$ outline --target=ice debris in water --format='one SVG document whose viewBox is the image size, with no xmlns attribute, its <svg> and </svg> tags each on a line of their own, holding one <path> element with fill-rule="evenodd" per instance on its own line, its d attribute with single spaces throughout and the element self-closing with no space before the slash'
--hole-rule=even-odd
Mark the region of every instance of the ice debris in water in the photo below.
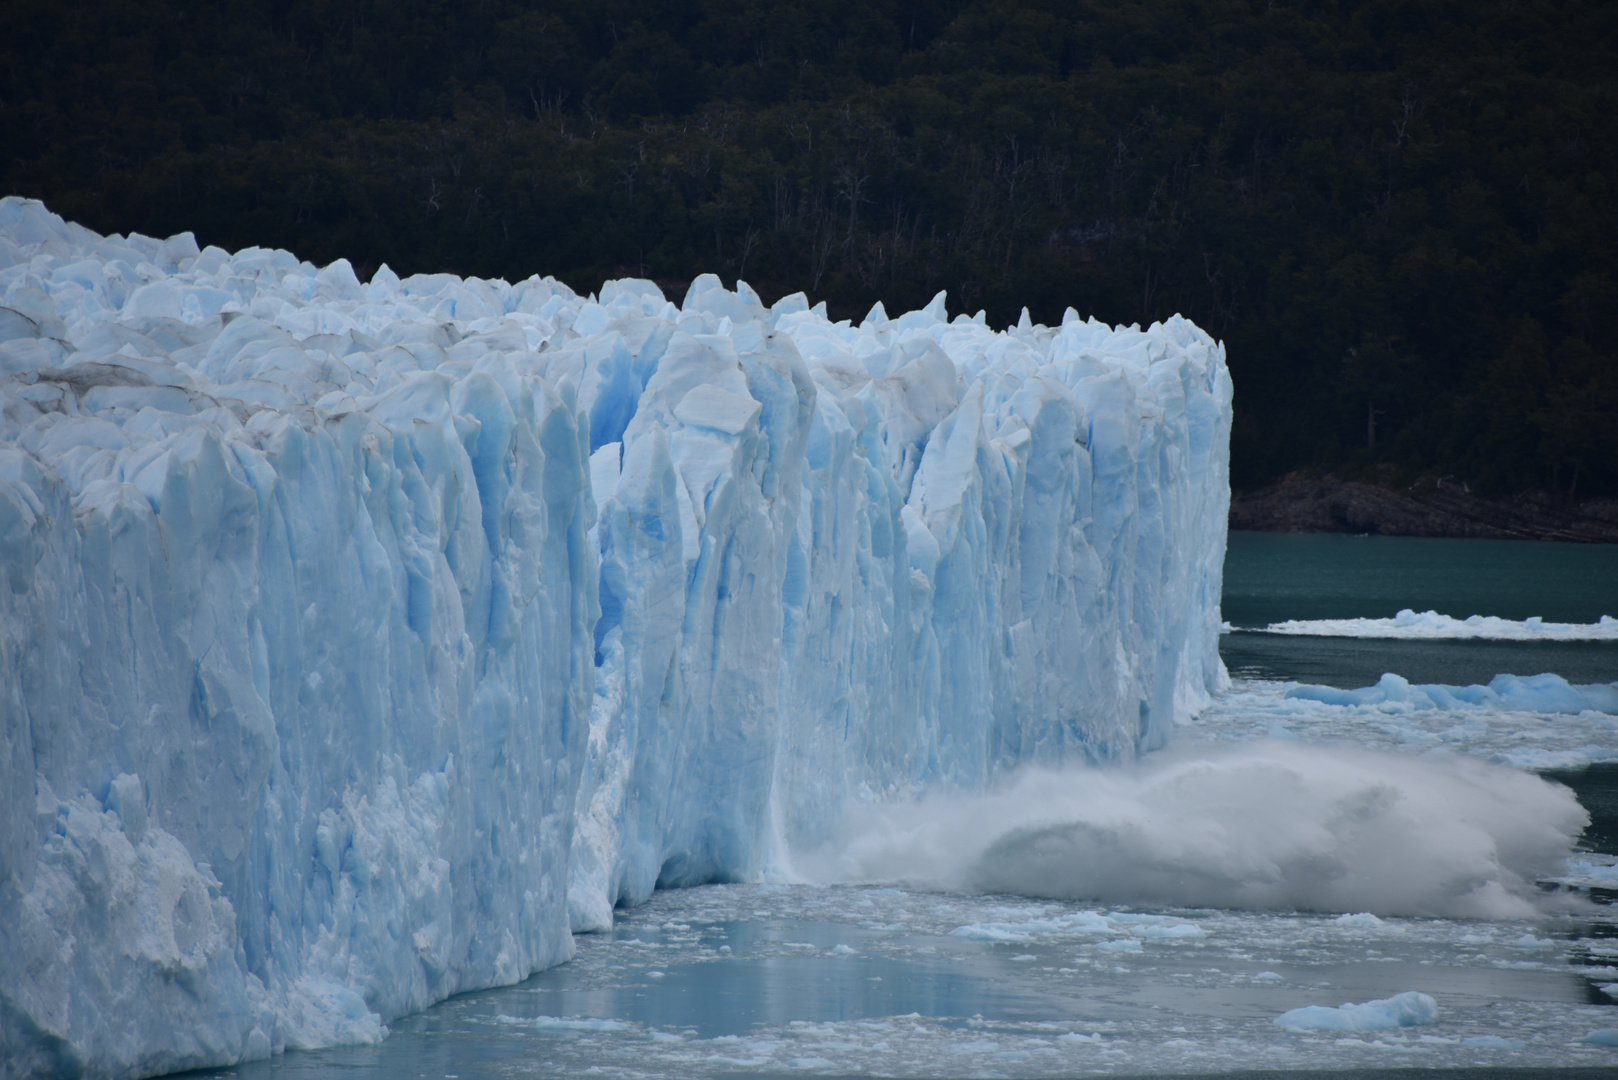
<svg viewBox="0 0 1618 1080">
<path fill-rule="evenodd" d="M 1307 700 L 1338 706 L 1377 706 L 1389 711 L 1443 710 L 1506 710 L 1524 712 L 1577 714 L 1587 710 L 1618 715 L 1618 682 L 1607 684 L 1571 685 L 1559 675 L 1548 673 L 1525 677 L 1500 673 L 1486 685 L 1412 684 L 1402 677 L 1388 672 L 1373 687 L 1345 690 L 1327 686 L 1301 685 L 1291 687 L 1284 692 L 1288 699 Z"/>
<path fill-rule="evenodd" d="M 1273 1022 L 1280 1026 L 1299 1029 L 1350 1032 L 1368 1032 L 1434 1024 L 1439 1018 L 1439 1008 L 1431 996 L 1417 991 L 1407 991 L 1385 999 L 1373 1000 L 1358 1004 L 1346 1003 L 1339 1007 L 1309 1006 L 1291 1010 L 1277 1017 Z"/>
<path fill-rule="evenodd" d="M 1519 621 L 1490 616 L 1473 615 L 1461 620 L 1432 610 L 1420 613 L 1404 608 L 1391 619 L 1361 618 L 1306 620 L 1290 620 L 1244 631 L 1288 635 L 1396 639 L 1440 639 L 1538 641 L 1618 641 L 1618 620 L 1606 614 L 1591 624 L 1546 622 L 1538 616 Z"/>
<path fill-rule="evenodd" d="M 363 283 L 344 259 L 319 269 L 283 251 L 199 249 L 192 237 L 100 236 L 23 199 L 0 199 L 0 682 L 5 698 L 0 758 L 0 981 L 13 1060 L 109 1074 L 174 1070 L 383 1035 L 385 1021 L 461 990 L 512 982 L 571 955 L 571 929 L 598 928 L 658 886 L 760 877 L 790 844 L 822 840 L 854 801 L 912 794 L 940 782 L 969 790 L 1019 762 L 1127 759 L 1163 741 L 1224 677 L 1217 655 L 1231 389 L 1222 347 L 1184 319 L 1121 329 L 1077 317 L 996 332 L 943 306 L 835 323 L 798 293 L 767 307 L 749 287 L 701 275 L 676 306 L 650 281 L 610 281 L 592 298 L 539 276 L 517 283 L 380 270 Z"/>
<path fill-rule="evenodd" d="M 1173 916 L 1158 916 L 1120 912 L 1105 914 L 1089 910 L 1050 916 L 1041 909 L 1008 909 L 1000 913 L 1012 917 L 960 926 L 951 931 L 952 936 L 969 940 L 993 942 L 1026 942 L 1045 937 L 1087 936 L 1120 933 L 1162 941 L 1199 939 L 1206 935 L 1200 927 Z M 1126 947 L 1113 940 L 1102 947 Z"/>
<path fill-rule="evenodd" d="M 1618 686 L 1601 685 L 1568 687 L 1570 711 L 1547 711 L 1558 704 L 1536 691 L 1532 697 L 1495 700 L 1490 687 L 1412 686 L 1398 676 L 1385 676 L 1376 687 L 1347 691 L 1331 687 L 1301 687 L 1296 684 L 1237 679 L 1177 735 L 1180 745 L 1273 738 L 1324 744 L 1360 744 L 1422 756 L 1440 748 L 1524 770 L 1579 769 L 1593 763 L 1618 760 L 1618 712 L 1603 711 L 1602 693 L 1618 693 Z M 1493 681 L 1498 688 L 1523 684 L 1552 688 L 1561 696 L 1562 679 L 1543 675 L 1525 679 L 1510 676 Z M 1465 699 L 1476 694 L 1477 704 Z"/>
<path fill-rule="evenodd" d="M 1374 914 L 1369 912 L 1361 912 L 1359 913 L 1346 913 L 1337 917 L 1334 922 L 1341 926 L 1359 929 L 1376 929 L 1383 928 L 1386 924 Z"/>
</svg>

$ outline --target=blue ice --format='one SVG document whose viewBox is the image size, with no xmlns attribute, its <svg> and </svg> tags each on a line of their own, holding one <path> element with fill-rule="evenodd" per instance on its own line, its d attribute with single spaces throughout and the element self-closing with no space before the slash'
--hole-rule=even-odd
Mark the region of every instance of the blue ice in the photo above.
<svg viewBox="0 0 1618 1080">
<path fill-rule="evenodd" d="M 747 285 L 700 276 L 677 306 L 650 281 L 618 280 L 587 297 L 550 278 L 504 281 L 379 271 L 363 284 L 343 259 L 321 269 L 279 250 L 199 248 L 192 237 L 101 236 L 24 199 L 0 199 L 0 955 L 10 1059 L 119 1076 L 229 1063 L 283 1048 L 381 1039 L 387 1021 L 459 991 L 514 982 L 572 955 L 572 931 L 598 928 L 658 887 L 780 874 L 784 850 L 829 834 L 851 806 L 946 785 L 972 790 L 1019 763 L 1124 760 L 1155 746 L 1224 679 L 1217 653 L 1232 392 L 1222 346 L 1180 317 L 1141 330 L 1078 318 L 994 330 L 935 301 L 918 311 L 834 322 L 797 293 L 767 307 Z"/>
</svg>

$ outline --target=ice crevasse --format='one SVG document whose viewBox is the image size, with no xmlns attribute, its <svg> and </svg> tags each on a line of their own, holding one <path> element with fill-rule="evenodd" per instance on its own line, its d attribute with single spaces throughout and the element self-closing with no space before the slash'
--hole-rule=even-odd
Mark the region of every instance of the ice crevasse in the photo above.
<svg viewBox="0 0 1618 1080">
<path fill-rule="evenodd" d="M 0 200 L 0 1010 L 1 1069 L 16 1074 L 144 1075 L 383 1035 L 386 1021 L 462 990 L 513 982 L 571 955 L 572 931 L 598 928 L 657 887 L 789 873 L 792 849 L 821 842 L 856 803 L 909 798 L 937 784 L 976 789 L 1017 764 L 1126 759 L 1154 746 L 1224 678 L 1217 654 L 1231 391 L 1222 347 L 1180 317 L 1141 331 L 1078 319 L 996 330 L 943 306 L 835 323 L 798 293 L 766 307 L 749 287 L 700 276 L 677 306 L 650 281 L 616 280 L 588 298 L 547 277 L 510 283 L 380 271 L 363 284 L 343 259 L 319 269 L 282 251 L 198 249 L 192 237 L 100 236 L 24 199 Z"/>
</svg>

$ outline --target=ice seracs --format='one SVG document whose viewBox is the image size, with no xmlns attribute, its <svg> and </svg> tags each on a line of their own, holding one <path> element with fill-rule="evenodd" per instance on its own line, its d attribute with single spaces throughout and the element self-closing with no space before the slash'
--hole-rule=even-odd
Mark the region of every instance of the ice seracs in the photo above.
<svg viewBox="0 0 1618 1080">
<path fill-rule="evenodd" d="M 282 251 L 199 249 L 191 237 L 99 236 L 23 199 L 0 200 L 0 686 L 0 954 L 28 959 L 0 970 L 9 1055 L 118 1076 L 229 1062 L 278 1049 L 381 1037 L 387 1020 L 463 989 L 511 982 L 571 954 L 571 930 L 596 928 L 658 886 L 786 873 L 785 852 L 828 836 L 851 807 L 947 785 L 971 790 L 1018 764 L 1127 759 L 1153 746 L 1223 678 L 1217 655 L 1231 389 L 1222 348 L 1181 318 L 1140 330 L 1078 319 L 995 331 L 934 301 L 919 311 L 835 323 L 797 294 L 768 307 L 747 287 L 700 276 L 677 307 L 649 281 L 615 281 L 588 298 L 547 277 L 512 284 L 439 274 L 358 279 L 344 260 L 319 269 Z"/>
</svg>

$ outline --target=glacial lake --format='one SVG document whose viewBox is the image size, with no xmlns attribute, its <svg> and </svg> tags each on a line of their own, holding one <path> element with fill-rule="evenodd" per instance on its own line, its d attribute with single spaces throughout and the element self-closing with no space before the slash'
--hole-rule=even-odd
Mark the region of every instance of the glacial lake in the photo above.
<svg viewBox="0 0 1618 1080">
<path fill-rule="evenodd" d="M 1618 809 L 1618 718 L 1592 709 L 1575 714 L 1319 704 L 1288 697 L 1289 680 L 1355 689 L 1391 671 L 1414 683 L 1487 683 L 1495 674 L 1557 673 L 1574 684 L 1618 681 L 1618 641 L 1339 637 L 1264 632 L 1288 620 L 1390 620 L 1400 609 L 1581 625 L 1618 612 L 1618 546 L 1234 533 L 1226 562 L 1223 651 L 1234 684 L 1177 735 L 1173 754 L 1217 768 L 1248 748 L 1284 744 L 1311 769 L 1372 751 L 1441 770 L 1447 761 L 1490 761 L 1528 769 L 1570 785 L 1593 818 L 1573 859 L 1538 878 L 1545 910 L 1491 918 L 1423 917 L 973 894 L 885 884 L 737 883 L 666 892 L 618 916 L 612 932 L 577 936 L 576 959 L 509 988 L 464 994 L 393 1024 L 379 1045 L 287 1053 L 269 1061 L 193 1075 L 274 1080 L 603 1076 L 1025 1076 L 1273 1074 L 1512 1076 L 1612 1075 L 1618 1064 L 1618 1019 Z M 1317 1030 L 1275 1024 L 1290 1009 L 1386 999 L 1409 990 L 1432 996 L 1438 1022 L 1388 1030 Z M 1403 845 L 1390 844 L 1385 857 L 1349 869 L 1386 874 L 1390 888 L 1428 871 Z M 1298 796 L 1282 785 L 1274 798 L 1278 822 Z M 1154 880 L 1123 856 L 1116 874 Z"/>
</svg>

